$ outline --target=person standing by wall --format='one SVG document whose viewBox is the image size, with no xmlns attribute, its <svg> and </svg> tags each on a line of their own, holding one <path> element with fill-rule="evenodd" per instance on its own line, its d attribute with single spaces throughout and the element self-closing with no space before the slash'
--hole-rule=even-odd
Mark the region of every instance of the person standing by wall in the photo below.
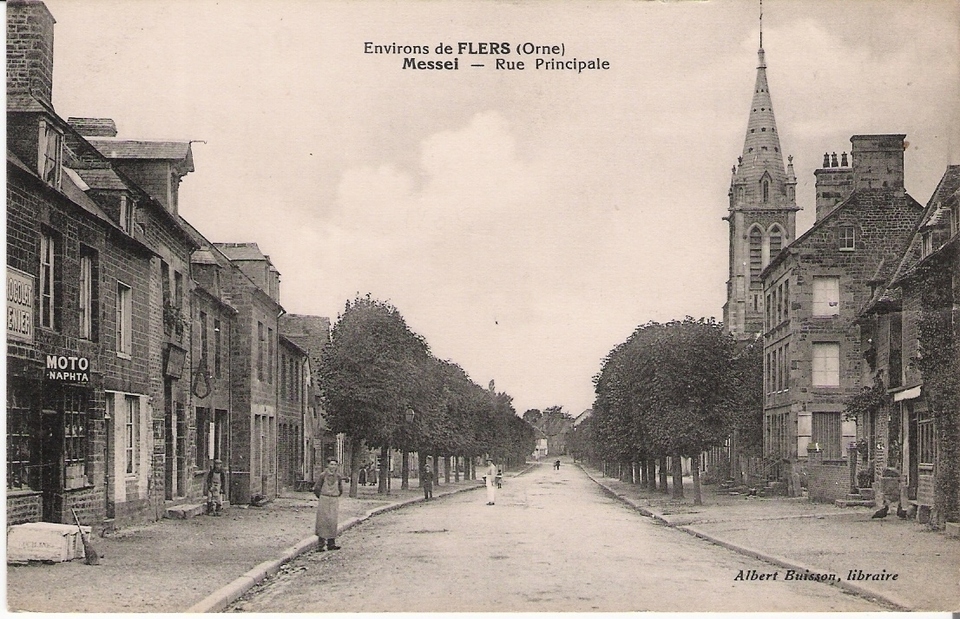
<svg viewBox="0 0 960 619">
<path fill-rule="evenodd" d="M 223 462 L 219 459 L 216 459 L 206 477 L 207 503 L 207 514 L 217 516 L 222 516 L 223 496 L 226 484 L 224 472 L 221 467 Z"/>
<path fill-rule="evenodd" d="M 315 532 L 318 537 L 318 551 L 331 550 L 337 550 L 341 548 L 334 543 L 338 530 L 338 510 L 339 498 L 343 492 L 342 479 L 337 470 L 338 462 L 336 458 L 328 458 L 327 467 L 317 480 L 313 488 L 313 493 L 319 498 L 316 517 Z"/>
<path fill-rule="evenodd" d="M 428 463 L 427 463 L 421 476 L 421 483 L 424 493 L 425 500 L 430 500 L 433 496 L 432 489 L 433 491 L 434 472 L 433 474 L 432 466 Z"/>
<path fill-rule="evenodd" d="M 486 484 L 487 500 L 486 505 L 495 505 L 495 500 L 496 486 L 497 468 L 492 459 L 488 457 L 487 462 L 487 467 L 485 471 L 484 478 Z"/>
</svg>

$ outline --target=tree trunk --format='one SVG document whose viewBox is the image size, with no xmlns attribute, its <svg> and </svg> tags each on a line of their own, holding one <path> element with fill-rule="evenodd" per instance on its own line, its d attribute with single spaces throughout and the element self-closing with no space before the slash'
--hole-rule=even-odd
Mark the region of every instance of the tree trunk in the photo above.
<svg viewBox="0 0 960 619">
<path fill-rule="evenodd" d="M 672 498 L 677 499 L 682 499 L 684 496 L 683 492 L 682 471 L 682 459 L 677 453 L 671 459 L 673 482 L 673 487 Z"/>
<path fill-rule="evenodd" d="M 426 454 L 423 450 L 417 451 L 418 457 L 418 478 L 419 482 L 418 487 L 422 488 L 423 484 L 423 472 L 425 471 L 426 461 Z"/>
<path fill-rule="evenodd" d="M 450 483 L 450 479 L 451 457 L 449 456 L 445 456 L 444 464 L 445 468 L 444 473 L 445 483 L 448 484 Z"/>
<path fill-rule="evenodd" d="M 733 479 L 738 486 L 744 482 L 740 473 L 739 460 L 739 439 L 738 432 L 735 428 L 731 434 L 730 449 L 728 454 L 729 458 L 729 474 L 728 479 Z"/>
<path fill-rule="evenodd" d="M 405 447 L 401 452 L 402 456 L 401 471 L 401 490 L 405 490 L 409 489 L 409 460 L 408 453 Z"/>
<path fill-rule="evenodd" d="M 649 487 L 649 477 L 648 460 L 644 457 L 640 462 L 640 468 L 641 480 L 640 482 L 641 488 L 648 489 Z"/>
<path fill-rule="evenodd" d="M 455 482 L 460 482 L 459 456 L 454 456 L 454 473 L 455 479 L 454 477 Z"/>
<path fill-rule="evenodd" d="M 659 490 L 663 493 L 669 493 L 669 490 L 667 476 L 667 458 L 664 456 L 659 458 Z"/>
<path fill-rule="evenodd" d="M 363 442 L 362 438 L 357 438 L 351 437 L 350 442 L 351 446 L 350 469 L 351 467 L 350 485 L 348 493 L 348 497 L 355 498 L 358 496 L 358 481 L 360 465 L 360 459 Z"/>
<path fill-rule="evenodd" d="M 378 494 L 388 494 L 389 459 L 389 448 L 387 445 L 383 445 L 380 450 L 380 461 L 378 481 Z"/>
<path fill-rule="evenodd" d="M 692 472 L 694 491 L 694 505 L 698 506 L 703 504 L 702 501 L 699 465 L 699 458 L 695 459 L 692 459 Z"/>
<path fill-rule="evenodd" d="M 441 461 L 439 453 L 435 451 L 432 455 L 434 472 L 434 484 L 439 486 L 441 481 Z"/>
</svg>

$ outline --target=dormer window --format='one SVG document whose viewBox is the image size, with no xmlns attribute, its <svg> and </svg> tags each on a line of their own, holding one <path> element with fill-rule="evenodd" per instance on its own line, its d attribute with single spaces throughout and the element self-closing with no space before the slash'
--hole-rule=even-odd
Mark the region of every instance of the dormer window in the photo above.
<svg viewBox="0 0 960 619">
<path fill-rule="evenodd" d="M 41 120 L 39 124 L 38 149 L 38 174 L 43 181 L 58 189 L 61 185 L 62 143 L 62 134 L 45 120 Z"/>
<path fill-rule="evenodd" d="M 767 203 L 769 200 L 769 180 L 765 179 L 761 183 L 762 202 Z"/>
<path fill-rule="evenodd" d="M 934 249 L 934 236 L 933 232 L 929 230 L 922 235 L 923 243 L 923 257 L 928 256 L 933 253 Z"/>
<path fill-rule="evenodd" d="M 133 201 L 131 200 L 124 194 L 120 196 L 119 219 L 119 223 L 122 230 L 128 234 L 132 234 L 132 228 L 134 205 Z"/>
</svg>

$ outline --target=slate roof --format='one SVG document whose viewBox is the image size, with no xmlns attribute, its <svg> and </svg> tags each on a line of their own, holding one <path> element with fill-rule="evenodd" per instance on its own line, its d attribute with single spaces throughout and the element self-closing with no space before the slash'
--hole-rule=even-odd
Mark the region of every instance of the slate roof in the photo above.
<svg viewBox="0 0 960 619">
<path fill-rule="evenodd" d="M 259 249 L 257 243 L 253 242 L 247 243 L 214 243 L 214 246 L 218 249 L 232 261 L 241 260 L 267 260 L 267 258 Z"/>
<path fill-rule="evenodd" d="M 37 98 L 30 94 L 23 93 L 21 94 L 8 94 L 6 101 L 6 108 L 8 112 L 53 112 L 52 108 L 47 106 L 40 102 Z"/>
<path fill-rule="evenodd" d="M 106 168 L 104 169 L 79 169 L 75 170 L 85 183 L 94 189 L 117 190 L 128 190 L 129 188 L 113 169 Z"/>
<path fill-rule="evenodd" d="M 878 288 L 874 296 L 863 309 L 863 314 L 873 311 L 876 306 L 882 306 L 886 304 L 895 304 L 902 299 L 902 290 L 897 282 L 911 271 L 921 260 L 923 255 L 922 248 L 923 239 L 918 230 L 937 225 L 938 219 L 941 215 L 941 202 L 960 190 L 960 165 L 949 165 L 926 206 L 925 211 L 917 230 L 912 237 L 895 269 L 891 269 L 883 280 L 885 285 Z"/>
<path fill-rule="evenodd" d="M 159 140 L 142 140 L 91 136 L 85 139 L 106 157 L 110 159 L 134 159 L 186 161 L 190 171 L 194 171 L 190 141 Z"/>
<path fill-rule="evenodd" d="M 190 150 L 190 142 L 178 141 L 164 141 L 142 140 L 96 136 L 89 136 L 85 138 L 105 155 L 110 158 L 129 159 L 181 159 L 186 158 Z"/>
</svg>

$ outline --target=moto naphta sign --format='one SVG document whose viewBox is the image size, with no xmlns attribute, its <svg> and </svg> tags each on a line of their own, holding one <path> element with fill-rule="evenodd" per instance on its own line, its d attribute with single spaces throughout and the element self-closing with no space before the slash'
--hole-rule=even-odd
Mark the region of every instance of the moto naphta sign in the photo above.
<svg viewBox="0 0 960 619">
<path fill-rule="evenodd" d="M 55 355 L 47 355 L 45 371 L 44 375 L 46 380 L 51 381 L 67 383 L 89 383 L 89 361 L 87 357 Z"/>
</svg>

